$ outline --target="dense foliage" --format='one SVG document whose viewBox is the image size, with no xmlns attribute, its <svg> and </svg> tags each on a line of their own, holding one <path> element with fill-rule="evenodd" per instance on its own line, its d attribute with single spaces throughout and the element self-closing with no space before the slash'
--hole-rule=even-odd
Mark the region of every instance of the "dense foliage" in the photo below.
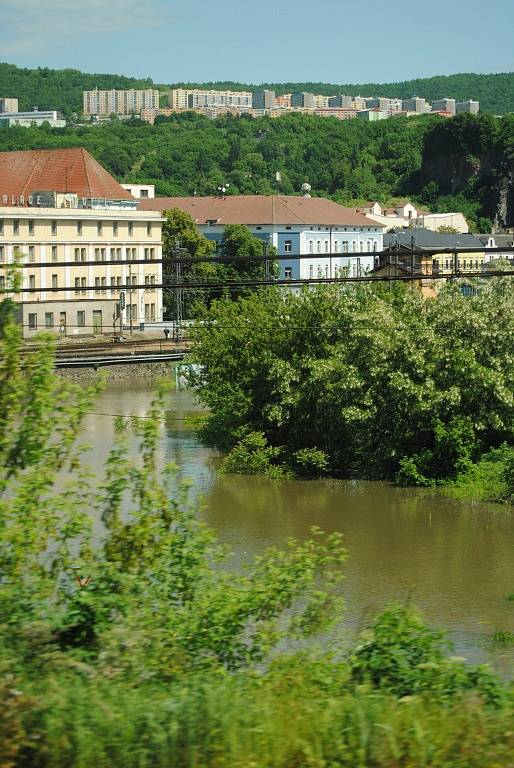
<svg viewBox="0 0 514 768">
<path fill-rule="evenodd" d="M 476 296 L 466 299 L 454 285 L 442 290 L 436 299 L 426 300 L 414 289 L 399 287 L 391 293 L 369 286 L 342 291 L 334 288 L 285 295 L 273 290 L 235 302 L 217 302 L 195 330 L 194 358 L 202 367 L 197 379 L 199 397 L 212 410 L 206 435 L 223 448 L 234 448 L 228 460 L 231 470 L 275 472 L 283 467 L 301 474 L 393 478 L 405 484 L 425 484 L 454 477 L 491 449 L 506 443 L 514 447 L 514 283 L 507 279 L 491 283 Z"/>
<path fill-rule="evenodd" d="M 147 419 L 137 420 L 120 434 L 108 457 L 103 478 L 92 477 L 87 470 L 87 449 L 75 441 L 98 387 L 82 388 L 59 379 L 53 370 L 52 347 L 47 339 L 34 353 L 21 355 L 20 329 L 11 322 L 12 306 L 2 305 L 0 389 L 4 406 L 0 425 L 0 763 L 4 768 L 169 767 L 291 768 L 295 766 L 458 766 L 509 765 L 514 744 L 508 724 L 514 713 L 514 694 L 483 667 L 472 667 L 449 657 L 443 635 L 428 628 L 410 606 L 393 606 L 382 613 L 354 649 L 347 651 L 335 625 L 340 616 L 340 579 L 346 554 L 339 536 L 314 531 L 312 540 L 262 552 L 243 570 L 226 569 L 223 552 L 187 499 L 187 484 L 177 481 L 173 468 L 159 467 L 156 458 L 163 389 Z M 330 647 L 315 648 L 313 634 L 332 627 Z M 101 530 L 93 530 L 93 519 L 101 523 Z"/>
<path fill-rule="evenodd" d="M 499 114 L 514 111 L 514 73 L 481 74 L 462 73 L 446 76 L 439 76 L 386 84 L 372 83 L 363 84 L 291 83 L 244 84 L 230 81 L 210 83 L 174 83 L 168 87 L 189 87 L 242 90 L 254 90 L 262 88 L 269 88 L 280 94 L 296 91 L 305 91 L 329 95 L 339 94 L 409 98 L 414 94 L 429 100 L 452 97 L 458 100 L 475 99 L 480 101 L 482 110 Z M 82 111 L 82 91 L 97 87 L 101 89 L 157 87 L 167 92 L 168 86 L 154 86 L 151 78 L 139 79 L 112 74 L 90 74 L 71 69 L 55 70 L 44 67 L 33 69 L 23 69 L 7 63 L 0 63 L 0 94 L 20 99 L 22 109 L 30 109 L 36 104 L 41 109 L 58 109 L 67 114 Z"/>
<path fill-rule="evenodd" d="M 0 63 L 0 92 L 3 97 L 18 98 L 20 111 L 32 110 L 35 105 L 41 110 L 58 110 L 68 117 L 83 110 L 83 91 L 94 89 L 125 89 L 136 88 L 145 89 L 153 86 L 151 78 L 139 79 L 111 74 L 87 74 L 75 69 L 55 70 L 45 67 L 34 69 L 21 68 L 7 63 Z"/>
<path fill-rule="evenodd" d="M 503 226 L 514 225 L 514 194 L 512 188 L 514 121 L 511 117 L 496 119 L 488 115 L 461 115 L 451 120 L 428 115 L 417 118 L 397 118 L 376 123 L 365 123 L 359 120 L 343 121 L 306 115 L 287 115 L 281 118 L 236 118 L 227 116 L 212 120 L 192 113 L 159 118 L 153 126 L 134 119 L 125 124 L 115 120 L 101 126 L 87 126 L 52 130 L 46 127 L 4 129 L 0 131 L 0 151 L 60 147 L 85 146 L 119 181 L 155 183 L 157 195 L 215 195 L 219 186 L 229 183 L 231 194 L 271 194 L 276 192 L 275 172 L 281 172 L 280 193 L 299 194 L 303 182 L 309 181 L 314 195 L 328 197 L 349 206 L 374 199 L 387 203 L 406 195 L 435 212 L 464 211 L 473 230 L 490 231 L 492 220 L 498 217 Z"/>
</svg>

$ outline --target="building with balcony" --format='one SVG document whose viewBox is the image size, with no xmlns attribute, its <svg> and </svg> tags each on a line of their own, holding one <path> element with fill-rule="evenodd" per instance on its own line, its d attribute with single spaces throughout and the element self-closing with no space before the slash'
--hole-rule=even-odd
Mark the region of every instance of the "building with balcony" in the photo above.
<svg viewBox="0 0 514 768">
<path fill-rule="evenodd" d="M 138 210 L 138 201 L 82 148 L 0 153 L 0 291 L 19 305 L 19 317 L 27 338 L 42 330 L 72 335 L 112 332 L 116 328 L 162 318 L 162 261 L 161 238 L 162 218 L 158 212 Z M 17 291 L 12 281 L 12 269 L 19 270 L 21 283 Z M 122 293 L 125 306 L 119 318 L 118 309 Z"/>
<path fill-rule="evenodd" d="M 106 90 L 100 90 L 96 89 L 83 92 L 83 114 L 91 116 L 109 116 L 113 114 L 122 115 L 140 115 L 142 110 L 150 110 L 157 111 L 159 107 L 159 90 L 148 88 L 150 89 Z"/>
</svg>

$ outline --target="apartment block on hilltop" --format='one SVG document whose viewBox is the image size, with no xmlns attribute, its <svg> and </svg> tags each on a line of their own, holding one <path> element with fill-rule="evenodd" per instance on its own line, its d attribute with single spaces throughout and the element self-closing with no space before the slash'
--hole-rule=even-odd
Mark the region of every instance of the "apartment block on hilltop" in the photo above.
<svg viewBox="0 0 514 768">
<path fill-rule="evenodd" d="M 136 89 L 122 90 L 100 90 L 96 89 L 83 92 L 83 114 L 90 116 L 108 116 L 112 114 L 125 115 L 139 115 L 142 110 L 159 110 L 159 91 L 151 88 L 140 90 Z"/>
<path fill-rule="evenodd" d="M 360 213 L 323 198 L 275 195 L 242 195 L 221 197 L 187 197 L 157 198 L 141 202 L 141 208 L 146 211 L 155 210 L 161 213 L 172 208 L 177 208 L 189 214 L 202 234 L 218 244 L 222 241 L 225 226 L 231 224 L 243 224 L 257 237 L 266 243 L 276 247 L 279 254 L 288 258 L 280 261 L 280 276 L 284 279 L 306 279 L 344 275 L 361 276 L 374 268 L 374 253 L 382 251 L 383 226 Z"/>
<path fill-rule="evenodd" d="M 0 153 L 0 290 L 19 304 L 19 318 L 27 338 L 42 330 L 71 335 L 111 332 L 116 327 L 162 318 L 162 261 L 161 238 L 162 218 L 158 212 L 138 210 L 138 201 L 82 148 Z M 15 262 L 19 263 L 22 291 L 12 292 L 9 272 Z M 117 320 L 117 306 L 123 292 L 126 306 Z"/>
<path fill-rule="evenodd" d="M 0 113 L 17 113 L 19 109 L 19 103 L 17 98 L 0 98 Z"/>
</svg>

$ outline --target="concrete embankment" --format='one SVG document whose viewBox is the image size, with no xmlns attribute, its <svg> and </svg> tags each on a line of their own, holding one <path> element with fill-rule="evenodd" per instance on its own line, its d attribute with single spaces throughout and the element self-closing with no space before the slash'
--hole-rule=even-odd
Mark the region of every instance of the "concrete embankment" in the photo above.
<svg viewBox="0 0 514 768">
<path fill-rule="evenodd" d="M 113 364 L 108 366 L 104 366 L 96 370 L 92 367 L 58 369 L 57 374 L 69 380 L 79 383 L 89 383 L 100 377 L 110 382 L 117 381 L 131 381 L 145 379 L 154 379 L 162 377 L 173 377 L 173 363 L 167 362 L 153 362 L 149 363 L 139 363 L 136 365 L 119 365 Z"/>
</svg>

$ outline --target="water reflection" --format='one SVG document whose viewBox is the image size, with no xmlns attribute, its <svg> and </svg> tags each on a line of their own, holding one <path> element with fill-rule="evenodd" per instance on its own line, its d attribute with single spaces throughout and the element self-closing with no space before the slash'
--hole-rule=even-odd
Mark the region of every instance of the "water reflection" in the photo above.
<svg viewBox="0 0 514 768">
<path fill-rule="evenodd" d="M 426 492 L 396 488 L 380 483 L 317 481 L 274 481 L 259 477 L 227 476 L 216 474 L 216 452 L 200 444 L 187 418 L 198 407 L 189 392 L 175 391 L 170 394 L 170 407 L 163 425 L 159 458 L 179 464 L 181 476 L 192 478 L 193 492 L 206 500 L 205 517 L 224 543 L 228 543 L 235 553 L 230 567 L 236 567 L 267 545 L 282 545 L 288 537 L 305 538 L 313 524 L 327 531 L 342 531 L 349 554 L 344 585 L 348 627 L 362 627 L 386 602 L 411 598 L 434 624 L 448 628 L 458 652 L 474 660 L 489 660 L 504 673 L 514 660 L 514 649 L 493 647 L 488 640 L 497 627 L 514 632 L 514 605 L 505 599 L 514 589 L 514 577 L 512 516 L 507 509 L 491 505 L 468 505 Z M 85 434 L 93 449 L 92 459 L 99 472 L 114 434 L 114 415 L 146 414 L 151 401 L 151 386 L 147 381 L 132 385 L 111 385 L 101 396 L 93 414 L 86 418 Z"/>
</svg>

